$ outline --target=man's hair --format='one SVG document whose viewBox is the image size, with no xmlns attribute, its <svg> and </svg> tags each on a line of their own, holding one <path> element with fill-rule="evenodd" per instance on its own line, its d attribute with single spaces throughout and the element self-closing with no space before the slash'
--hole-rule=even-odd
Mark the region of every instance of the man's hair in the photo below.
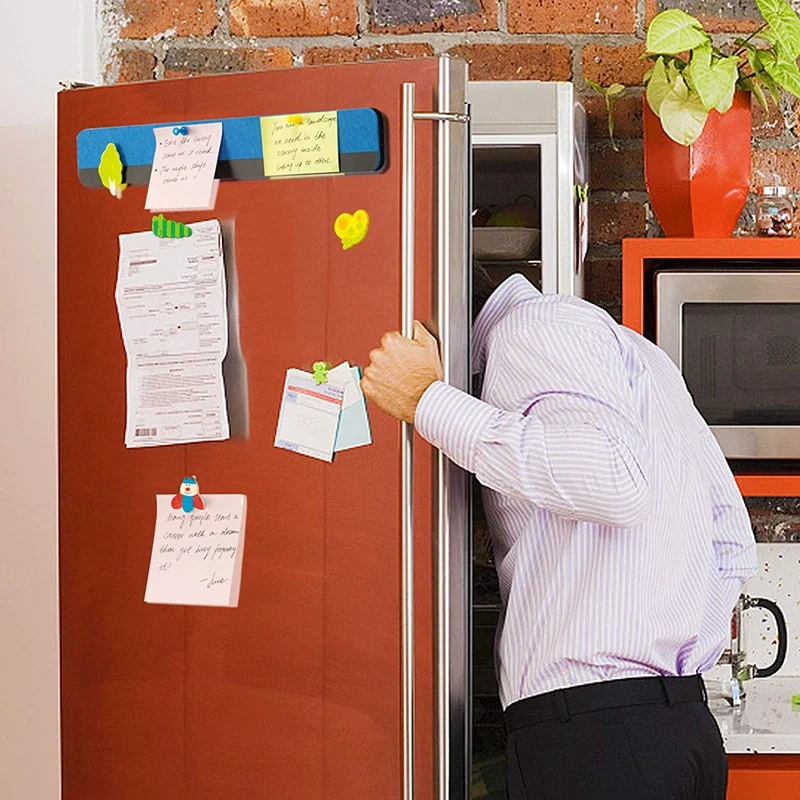
<svg viewBox="0 0 800 800">
<path fill-rule="evenodd" d="M 473 261 L 472 270 L 472 319 L 474 321 L 486 302 L 499 284 L 478 261 Z"/>
</svg>

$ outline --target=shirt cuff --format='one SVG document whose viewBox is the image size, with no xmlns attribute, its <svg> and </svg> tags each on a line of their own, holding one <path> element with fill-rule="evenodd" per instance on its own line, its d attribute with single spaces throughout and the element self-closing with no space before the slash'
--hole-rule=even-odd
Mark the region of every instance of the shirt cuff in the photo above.
<svg viewBox="0 0 800 800">
<path fill-rule="evenodd" d="M 427 441 L 439 449 L 454 462 L 468 471 L 475 472 L 476 451 L 484 427 L 497 413 L 497 409 L 472 396 L 441 381 L 437 381 L 430 385 L 422 395 L 416 409 L 414 423 L 416 431 Z"/>
</svg>

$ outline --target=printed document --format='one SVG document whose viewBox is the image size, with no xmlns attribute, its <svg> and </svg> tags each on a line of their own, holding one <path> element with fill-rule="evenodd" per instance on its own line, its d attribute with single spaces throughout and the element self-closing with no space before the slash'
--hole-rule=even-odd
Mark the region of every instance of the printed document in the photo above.
<svg viewBox="0 0 800 800">
<path fill-rule="evenodd" d="M 275 441 L 275 446 L 293 451 L 329 462 L 333 459 L 334 447 L 344 395 L 344 387 L 329 382 L 317 384 L 312 374 L 298 369 L 288 369 L 286 376 Z"/>
<path fill-rule="evenodd" d="M 127 409 L 125 443 L 128 448 L 227 439 L 230 434 L 221 366 L 228 347 L 225 274 L 219 221 L 192 223 L 193 235 L 187 238 L 161 239 L 149 232 L 121 235 L 116 297 L 123 339 L 127 355 Z"/>
<path fill-rule="evenodd" d="M 246 496 L 238 494 L 204 495 L 204 509 L 188 512 L 171 507 L 171 495 L 157 495 L 157 517 L 145 598 L 145 602 L 154 603 L 234 607 L 238 605 L 245 532 Z"/>
</svg>

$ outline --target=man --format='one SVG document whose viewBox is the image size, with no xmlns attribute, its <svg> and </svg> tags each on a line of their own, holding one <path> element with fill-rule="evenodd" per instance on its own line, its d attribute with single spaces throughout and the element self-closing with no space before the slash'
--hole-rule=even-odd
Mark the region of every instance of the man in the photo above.
<svg viewBox="0 0 800 800">
<path fill-rule="evenodd" d="M 509 798 L 568 800 L 725 800 L 727 763 L 718 728 L 706 705 L 701 673 L 715 664 L 729 636 L 731 611 L 746 579 L 756 571 L 755 546 L 746 508 L 717 442 L 695 407 L 676 367 L 653 343 L 617 324 L 601 309 L 570 295 L 542 295 L 520 275 L 513 275 L 489 295 L 473 327 L 474 369 L 482 374 L 481 400 L 444 383 L 436 341 L 417 321 L 413 340 L 388 332 L 365 370 L 362 385 L 366 396 L 385 412 L 415 425 L 416 432 L 481 481 L 505 613 L 496 648 L 496 664 L 508 735 L 507 758 Z M 488 296 L 486 273 L 476 272 L 477 297 Z"/>
</svg>

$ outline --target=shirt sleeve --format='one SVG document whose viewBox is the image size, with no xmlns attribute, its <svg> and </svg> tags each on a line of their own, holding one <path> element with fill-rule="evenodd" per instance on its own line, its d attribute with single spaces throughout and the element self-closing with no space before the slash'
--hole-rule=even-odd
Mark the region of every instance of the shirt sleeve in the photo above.
<svg viewBox="0 0 800 800">
<path fill-rule="evenodd" d="M 733 594 L 732 606 L 744 582 L 758 571 L 755 541 L 750 518 L 739 489 L 718 443 L 710 429 L 704 423 L 701 432 L 701 452 L 704 464 L 704 470 L 708 480 L 712 507 L 712 542 L 720 578 L 735 580 L 736 584 L 731 590 Z"/>
<path fill-rule="evenodd" d="M 494 342 L 491 379 L 506 384 L 499 390 L 509 406 L 522 411 L 503 410 L 440 382 L 431 385 L 422 396 L 416 412 L 415 426 L 420 435 L 494 491 L 527 500 L 558 515 L 615 527 L 632 527 L 641 522 L 649 506 L 650 493 L 647 478 L 647 453 L 643 427 L 618 343 L 611 332 L 593 327 L 550 322 L 531 325 L 521 334 Z"/>
</svg>

